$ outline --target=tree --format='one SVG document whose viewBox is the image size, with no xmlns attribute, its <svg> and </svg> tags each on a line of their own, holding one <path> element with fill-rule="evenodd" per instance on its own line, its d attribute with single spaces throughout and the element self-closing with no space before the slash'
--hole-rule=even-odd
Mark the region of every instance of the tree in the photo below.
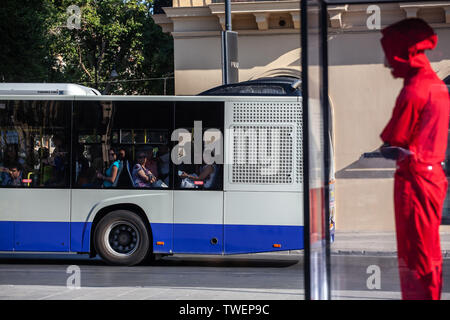
<svg viewBox="0 0 450 320">
<path fill-rule="evenodd" d="M 8 0 L 2 0 L 0 15 L 0 81 L 15 82 L 39 82 L 47 80 L 47 72 L 52 62 L 47 53 L 48 44 L 47 31 L 49 27 L 47 18 L 50 14 L 50 9 L 46 2 L 38 0 L 26 0 L 22 1 Z"/>
<path fill-rule="evenodd" d="M 40 2 L 43 8 L 38 18 L 42 37 L 31 39 L 37 42 L 41 50 L 38 55 L 44 57 L 39 65 L 34 58 L 33 66 L 38 64 L 42 81 L 82 83 L 108 93 L 121 94 L 162 94 L 163 82 L 158 83 L 141 80 L 144 79 L 166 77 L 173 74 L 173 42 L 170 36 L 163 34 L 159 26 L 155 24 L 151 16 L 152 2 L 135 0 L 45 0 Z M 80 28 L 70 29 L 67 22 L 71 14 L 67 12 L 67 8 L 72 5 L 77 5 L 81 10 Z M 21 55 L 20 51 L 7 53 L 6 61 L 14 55 Z M 110 75 L 114 69 L 118 76 L 113 79 Z M 34 55 L 26 50 L 28 55 Z"/>
</svg>

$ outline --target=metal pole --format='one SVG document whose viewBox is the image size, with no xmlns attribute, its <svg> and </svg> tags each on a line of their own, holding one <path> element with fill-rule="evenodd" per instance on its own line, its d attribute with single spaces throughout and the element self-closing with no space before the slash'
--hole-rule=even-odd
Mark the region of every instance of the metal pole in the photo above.
<svg viewBox="0 0 450 320">
<path fill-rule="evenodd" d="M 307 8 L 307 0 L 301 0 L 301 38 L 302 84 L 302 130 L 303 164 L 303 210 L 304 228 L 303 232 L 304 254 L 304 278 L 305 300 L 311 300 L 311 293 L 310 250 L 310 208 L 309 197 L 309 158 L 308 154 L 309 146 L 308 99 L 308 39 Z"/>
<path fill-rule="evenodd" d="M 320 54 L 319 58 L 321 67 L 321 81 L 320 81 L 322 88 L 321 100 L 322 108 L 323 123 L 324 155 L 323 153 L 324 159 L 324 200 L 325 204 L 324 207 L 325 243 L 325 256 L 326 264 L 325 272 L 326 290 L 323 298 L 329 300 L 331 299 L 331 274 L 330 241 L 330 217 L 329 194 L 330 168 L 330 156 L 329 124 L 328 85 L 328 44 L 327 40 L 328 30 L 328 17 L 327 4 L 320 0 L 320 16 L 319 31 L 320 35 L 319 39 L 320 47 Z"/>
<path fill-rule="evenodd" d="M 231 12 L 231 0 L 225 0 L 225 30 L 228 31 L 232 31 L 232 27 Z"/>
<path fill-rule="evenodd" d="M 227 31 L 231 31 L 232 29 L 231 14 L 231 0 L 224 0 L 225 8 L 225 31 L 222 32 L 222 57 L 223 61 L 222 62 L 223 84 L 228 84 L 229 82 L 228 69 L 228 54 L 227 35 Z"/>
</svg>

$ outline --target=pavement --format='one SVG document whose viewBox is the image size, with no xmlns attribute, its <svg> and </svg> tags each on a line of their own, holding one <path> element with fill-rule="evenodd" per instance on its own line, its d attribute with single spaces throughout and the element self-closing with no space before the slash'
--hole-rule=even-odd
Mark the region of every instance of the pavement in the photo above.
<svg viewBox="0 0 450 320">
<path fill-rule="evenodd" d="M 389 256 L 397 256 L 397 251 L 396 236 L 395 232 L 348 232 L 336 231 L 334 241 L 330 247 L 330 253 L 333 255 L 354 255 Z M 450 231 L 440 231 L 441 249 L 443 258 L 450 258 Z M 277 252 L 281 253 L 303 255 L 303 250 L 292 250 L 290 251 Z M 264 255 L 268 253 L 260 253 Z"/>
<path fill-rule="evenodd" d="M 395 232 L 339 232 L 337 231 L 335 235 L 335 240 L 331 245 L 330 249 L 332 254 L 374 255 L 397 255 L 396 237 Z M 441 248 L 444 258 L 450 258 L 450 232 L 440 232 L 441 244 Z"/>
</svg>

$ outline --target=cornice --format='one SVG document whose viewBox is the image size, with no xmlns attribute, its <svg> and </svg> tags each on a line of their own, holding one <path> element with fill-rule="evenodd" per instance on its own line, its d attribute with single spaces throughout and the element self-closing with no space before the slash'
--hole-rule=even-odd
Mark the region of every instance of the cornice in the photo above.
<svg viewBox="0 0 450 320">
<path fill-rule="evenodd" d="M 231 12 L 234 14 L 253 13 L 272 12 L 288 12 L 286 11 L 299 12 L 300 10 L 300 1 L 266 1 L 244 2 L 231 2 Z M 224 7 L 223 3 L 215 3 L 207 6 L 210 8 L 212 14 L 224 14 Z"/>
<path fill-rule="evenodd" d="M 253 19 L 254 26 L 258 28 L 253 31 L 260 32 L 271 31 L 269 23 L 271 16 L 278 14 L 286 14 L 292 18 L 291 28 L 283 28 L 300 31 L 300 9 L 299 0 L 265 1 L 241 2 L 232 2 L 231 7 L 232 19 Z M 425 16 L 429 18 L 430 13 L 436 17 L 431 24 L 434 27 L 442 28 L 445 27 L 450 27 L 450 1 L 425 1 L 423 2 L 410 2 L 398 4 L 393 3 L 381 6 L 382 23 L 381 28 L 392 23 L 397 20 L 407 17 L 421 17 L 422 10 L 427 10 Z M 367 19 L 370 15 L 367 11 L 368 5 L 336 5 L 328 7 L 330 32 L 334 33 L 339 32 L 359 32 L 364 31 L 369 32 L 378 30 L 369 30 L 366 25 Z M 223 3 L 211 3 L 203 6 L 179 7 L 165 7 L 166 19 L 158 17 L 154 20 L 166 30 L 174 30 L 170 26 L 170 22 L 175 23 L 192 20 L 199 19 L 199 24 L 201 19 L 216 17 L 224 30 L 225 16 L 224 7 Z M 185 33 L 189 30 L 183 31 L 183 26 L 180 24 L 179 32 Z M 219 31 L 217 30 L 204 30 L 205 32 L 210 31 Z M 237 30 L 241 33 L 245 30 Z M 277 32 L 283 32 L 277 29 Z"/>
</svg>

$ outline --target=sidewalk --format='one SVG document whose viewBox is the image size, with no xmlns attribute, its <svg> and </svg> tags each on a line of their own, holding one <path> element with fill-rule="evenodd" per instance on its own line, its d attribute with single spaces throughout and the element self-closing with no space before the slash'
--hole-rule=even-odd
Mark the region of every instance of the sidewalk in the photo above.
<svg viewBox="0 0 450 320">
<path fill-rule="evenodd" d="M 395 232 L 339 232 L 337 231 L 335 235 L 335 241 L 331 245 L 331 254 L 352 254 L 359 255 L 363 254 L 368 255 L 396 255 L 397 252 Z M 440 232 L 441 240 L 441 249 L 443 253 L 443 257 L 446 258 L 450 257 L 450 232 Z"/>
</svg>

